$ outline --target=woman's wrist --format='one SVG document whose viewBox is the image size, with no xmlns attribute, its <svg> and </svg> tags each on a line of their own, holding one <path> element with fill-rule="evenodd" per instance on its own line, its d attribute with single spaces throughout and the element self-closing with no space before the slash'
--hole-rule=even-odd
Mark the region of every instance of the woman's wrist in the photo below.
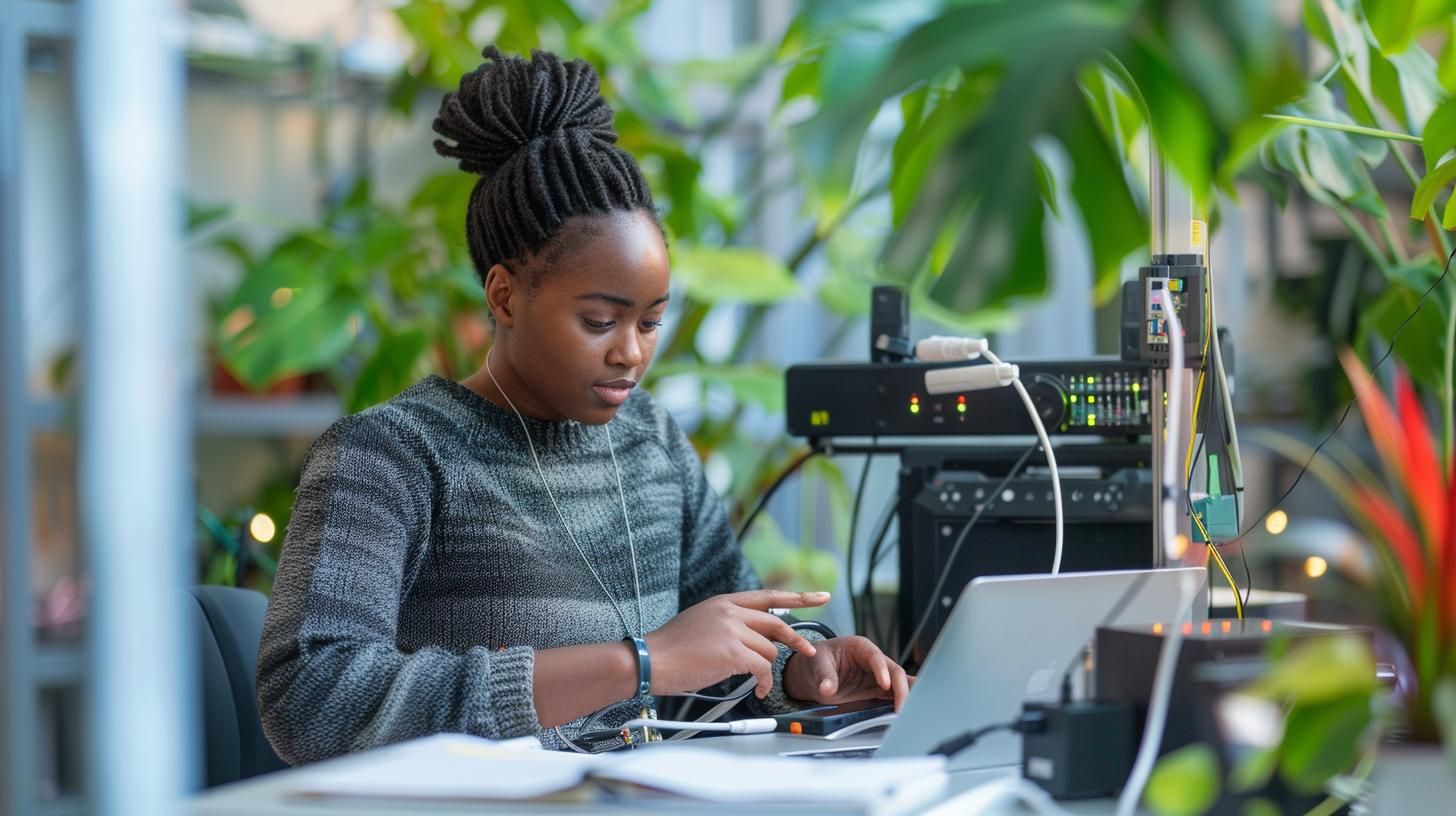
<svg viewBox="0 0 1456 816">
<path fill-rule="evenodd" d="M 650 696 L 652 675 L 652 666 L 651 657 L 645 638 L 633 636 L 624 641 L 632 646 L 635 672 L 635 685 L 633 691 L 633 698 Z"/>
</svg>

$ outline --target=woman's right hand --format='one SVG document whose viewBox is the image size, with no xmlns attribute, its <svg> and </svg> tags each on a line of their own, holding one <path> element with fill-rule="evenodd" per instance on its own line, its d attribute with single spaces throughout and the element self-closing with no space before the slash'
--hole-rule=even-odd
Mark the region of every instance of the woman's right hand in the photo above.
<svg viewBox="0 0 1456 816">
<path fill-rule="evenodd" d="M 751 674 L 757 679 L 756 695 L 761 699 L 773 689 L 772 663 L 777 656 L 776 641 L 811 657 L 816 647 L 768 609 L 817 607 L 826 603 L 830 597 L 828 592 L 801 593 L 777 590 L 754 590 L 711 597 L 679 613 L 659 629 L 646 635 L 652 666 L 652 694 L 670 694 L 695 691 L 734 675 Z"/>
</svg>

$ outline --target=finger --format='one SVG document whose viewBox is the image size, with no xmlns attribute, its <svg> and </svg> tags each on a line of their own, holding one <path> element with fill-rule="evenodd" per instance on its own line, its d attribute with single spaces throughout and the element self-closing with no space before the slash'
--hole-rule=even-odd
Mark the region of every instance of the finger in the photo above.
<svg viewBox="0 0 1456 816">
<path fill-rule="evenodd" d="M 788 623 L 777 617 L 766 612 L 760 613 L 755 610 L 745 610 L 743 620 L 753 630 L 771 639 L 781 643 L 807 656 L 813 656 L 817 650 L 815 646 L 791 627 Z"/>
<path fill-rule="evenodd" d="M 778 658 L 778 649 L 776 643 L 750 629 L 743 633 L 741 642 L 757 655 L 771 662 Z"/>
<path fill-rule="evenodd" d="M 817 691 L 820 702 L 827 702 L 833 699 L 840 689 L 840 680 L 836 664 L 831 660 L 815 661 L 815 675 L 817 682 Z"/>
<path fill-rule="evenodd" d="M 890 691 L 892 687 L 892 669 L 898 668 L 882 653 L 878 653 L 871 662 L 871 670 L 880 689 L 884 691 Z"/>
<path fill-rule="evenodd" d="M 755 692 L 756 696 L 761 699 L 767 696 L 773 688 L 772 664 L 761 655 L 745 646 L 741 660 L 741 671 L 753 675 L 757 681 Z"/>
<path fill-rule="evenodd" d="M 733 604 L 747 608 L 765 612 L 772 608 L 801 608 L 821 606 L 829 601 L 831 595 L 827 592 L 794 592 L 782 590 L 753 590 L 729 594 L 723 596 Z"/>
<path fill-rule="evenodd" d="M 894 666 L 892 673 L 894 706 L 896 713 L 900 711 L 908 695 L 910 686 L 913 681 L 900 666 Z"/>
</svg>

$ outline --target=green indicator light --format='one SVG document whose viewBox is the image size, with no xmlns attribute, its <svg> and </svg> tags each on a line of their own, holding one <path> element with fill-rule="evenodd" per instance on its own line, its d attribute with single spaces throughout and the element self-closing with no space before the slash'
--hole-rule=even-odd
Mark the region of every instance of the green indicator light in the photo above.
<svg viewBox="0 0 1456 816">
<path fill-rule="evenodd" d="M 1088 376 L 1086 379 L 1086 384 L 1093 384 L 1096 382 L 1096 378 L 1092 376 Z"/>
<path fill-rule="evenodd" d="M 1079 399 L 1078 395 L 1072 394 L 1069 398 L 1071 403 L 1077 403 Z"/>
<path fill-rule="evenodd" d="M 1087 414 L 1087 424 L 1089 427 L 1096 426 L 1096 414 Z"/>
<path fill-rule="evenodd" d="M 1136 393 L 1140 392 L 1141 388 L 1139 382 L 1133 382 L 1131 385 L 1131 390 Z"/>
<path fill-rule="evenodd" d="M 1088 403 L 1095 403 L 1096 401 L 1096 396 L 1094 395 L 1089 395 L 1088 398 Z"/>
<path fill-rule="evenodd" d="M 965 403 L 957 403 L 957 411 L 960 413 L 964 413 L 967 411 L 967 407 Z"/>
<path fill-rule="evenodd" d="M 917 404 L 910 404 L 910 412 L 913 414 L 918 414 L 921 407 Z"/>
</svg>

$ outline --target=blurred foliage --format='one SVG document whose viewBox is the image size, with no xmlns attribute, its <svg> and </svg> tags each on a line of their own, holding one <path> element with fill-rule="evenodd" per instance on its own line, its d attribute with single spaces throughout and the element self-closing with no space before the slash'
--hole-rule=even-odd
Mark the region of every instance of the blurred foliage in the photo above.
<svg viewBox="0 0 1456 816">
<path fill-rule="evenodd" d="M 1353 634 L 1332 634 L 1293 641 L 1279 637 L 1270 642 L 1269 667 L 1257 680 L 1222 695 L 1219 704 L 1238 703 L 1242 718 L 1267 717 L 1278 732 L 1273 744 L 1221 757 L 1210 745 L 1196 742 L 1161 757 L 1146 790 L 1145 801 L 1153 812 L 1166 816 L 1193 816 L 1211 812 L 1272 813 L 1305 811 L 1277 807 L 1275 800 L 1288 806 L 1324 794 L 1326 800 L 1309 812 L 1332 813 L 1359 794 L 1368 775 L 1382 727 L 1390 717 L 1375 683 L 1375 660 L 1365 637 Z"/>
<path fill-rule="evenodd" d="M 734 143 L 736 102 L 760 83 L 773 64 L 771 48 L 753 47 L 721 60 L 700 60 L 665 70 L 645 56 L 633 29 L 649 2 L 617 2 L 590 18 L 561 0 L 408 0 L 394 10 L 414 44 L 405 69 L 387 88 L 388 105 L 400 117 L 432 115 L 440 96 L 481 63 L 480 51 L 487 42 L 520 54 L 539 47 L 591 61 L 603 78 L 603 92 L 615 110 L 619 143 L 639 159 L 671 237 L 677 318 L 668 325 L 646 385 L 669 379 L 698 391 L 705 410 L 690 434 L 703 459 L 722 458 L 732 476 L 727 493 L 736 515 L 768 485 L 796 451 L 787 437 L 765 442 L 744 436 L 739 421 L 748 410 L 779 414 L 783 411 L 782 371 L 750 359 L 759 325 L 772 305 L 807 295 L 798 278 L 817 249 L 835 232 L 831 228 L 808 236 L 789 257 L 778 258 L 743 245 L 743 234 L 760 214 L 768 184 L 730 197 L 704 184 L 702 156 L 709 150 Z M 490 341 L 481 289 L 470 264 L 463 236 L 466 205 L 476 177 L 450 169 L 422 180 L 402 207 L 383 202 L 367 176 L 352 181 L 345 194 L 328 200 L 316 222 L 292 226 L 259 252 L 232 232 L 212 241 L 242 272 L 238 286 L 213 304 L 212 345 L 220 365 L 249 390 L 266 391 L 300 375 L 324 373 L 352 412 L 387 399 L 431 371 L 458 379 L 476 370 Z M 759 524 L 744 546 L 770 583 L 819 588 L 834 584 L 834 557 L 815 548 L 811 529 L 795 544 L 770 524 Z M 715 309 L 739 311 L 743 326 L 726 356 L 705 354 L 698 336 Z M 831 465 L 807 472 L 805 496 L 841 496 L 843 479 Z M 705 87 L 729 99 L 721 116 L 704 120 L 683 99 Z M 868 285 L 859 292 L 839 299 L 850 314 L 868 310 Z M 764 144 L 750 163 L 762 164 L 769 148 Z M 841 296 L 851 288 L 831 277 Z M 231 554 L 219 548 L 221 571 Z"/>
<path fill-rule="evenodd" d="M 651 0 L 577 6 L 564 0 L 406 0 L 394 9 L 413 46 L 404 69 L 385 90 L 390 108 L 404 117 L 431 115 L 440 95 L 476 66 L 487 42 L 520 54 L 539 47 L 591 61 L 600 71 L 622 145 L 639 159 L 670 232 L 678 295 L 648 386 L 668 377 L 696 386 L 706 410 L 690 434 L 701 455 L 730 463 L 729 497 L 738 513 L 790 459 L 791 443 L 743 440 L 739 423 L 747 413 L 781 411 L 777 369 L 750 360 L 763 319 L 777 304 L 812 296 L 847 326 L 866 312 L 870 284 L 889 281 L 909 288 L 917 315 L 982 332 L 1006 324 L 1016 309 L 1048 291 L 1047 216 L 1081 222 L 1091 247 L 1091 274 L 1099 300 L 1114 296 L 1123 261 L 1146 245 L 1147 145 L 1153 143 L 1203 203 L 1244 175 L 1258 179 L 1285 197 L 1293 184 L 1345 222 L 1376 274 L 1339 300 L 1357 314 L 1343 328 L 1361 349 L 1391 335 L 1438 270 L 1449 241 L 1438 220 L 1427 222 L 1428 247 L 1420 248 L 1372 183 L 1378 165 L 1394 160 L 1408 177 L 1417 204 L 1439 205 L 1456 162 L 1423 182 L 1393 139 L 1424 143 L 1429 167 L 1456 142 L 1456 112 L 1446 98 L 1456 70 L 1452 47 L 1432 58 L 1417 37 L 1429 28 L 1450 29 L 1449 2 L 1424 0 L 1410 13 L 1370 0 L 1307 0 L 1304 27 L 1335 56 L 1334 70 L 1312 83 L 1297 68 L 1286 27 L 1264 0 L 805 0 L 778 44 L 749 46 L 722 58 L 663 66 L 639 43 L 635 27 Z M 424 179 L 403 206 L 382 202 L 366 177 L 339 186 L 316 222 L 297 226 L 259 252 L 232 235 L 214 243 L 244 271 L 238 287 L 216 305 L 212 342 L 221 365 L 249 388 L 263 390 L 296 375 L 324 372 L 352 411 L 380 402 L 431 370 L 455 378 L 475 369 L 489 340 L 460 228 L 473 177 L 451 170 Z M 1399 354 L 1425 389 L 1444 389 L 1447 446 L 1450 450 L 1452 297 L 1448 286 L 1405 329 Z M 808 218 L 803 239 L 781 256 L 750 248 L 766 199 L 781 189 L 803 190 Z M 788 126 L 789 144 L 736 138 L 750 94 L 772 94 L 774 125 Z M 712 149 L 742 154 L 743 182 L 729 194 L 705 183 L 702 158 Z M 739 332 L 727 353 L 708 353 L 700 330 L 719 309 L 737 313 Z M 770 159 L 788 147 L 797 160 L 786 172 Z M 717 105 L 687 104 L 705 89 Z M 803 274 L 821 259 L 824 275 Z"/>
<path fill-rule="evenodd" d="M 1456 172 L 1456 161 L 1442 161 L 1456 144 L 1456 101 L 1450 98 L 1456 83 L 1456 52 L 1451 43 L 1456 2 L 1393 3 L 1352 0 L 1304 0 L 1303 19 L 1307 32 L 1333 55 L 1328 70 L 1308 87 L 1302 99 L 1280 107 L 1281 131 L 1262 145 L 1263 163 L 1278 176 L 1264 180 L 1277 184 L 1292 180 L 1313 202 L 1331 211 L 1344 226 L 1358 255 L 1332 264 L 1338 271 L 1287 295 L 1288 304 L 1311 314 L 1335 346 L 1350 345 L 1373 357 L 1383 353 L 1400 329 L 1401 339 L 1394 352 L 1424 391 L 1441 395 L 1445 457 L 1450 460 L 1452 448 L 1453 379 L 1451 350 L 1456 327 L 1456 280 L 1434 288 L 1417 314 L 1421 297 L 1441 276 L 1452 246 L 1447 230 L 1456 224 L 1456 207 L 1447 195 L 1442 219 L 1435 210 Z M 1388 207 L 1374 180 L 1387 162 L 1410 184 L 1409 206 Z M 1449 43 L 1437 58 L 1426 51 L 1417 35 L 1430 32 L 1445 35 Z M 1414 153 L 1416 144 L 1426 173 L 1419 173 L 1406 152 Z M 1424 222 L 1416 232 L 1407 217 Z"/>
<path fill-rule="evenodd" d="M 1303 85 L 1284 31 L 1266 2 L 1044 0 L 1038 3 L 937 1 L 845 2 L 810 0 L 782 43 L 780 57 L 791 64 L 781 96 L 812 100 L 818 113 L 796 129 L 796 142 L 821 223 L 833 217 L 875 179 L 885 157 L 875 148 L 883 133 L 894 133 L 888 171 L 894 228 L 885 239 L 881 261 L 885 277 L 928 291 L 931 299 L 960 315 L 998 312 L 1047 292 L 1048 247 L 1043 228 L 1047 212 L 1084 223 L 1091 247 L 1096 288 L 1101 301 L 1115 295 L 1122 261 L 1147 243 L 1145 145 L 1150 137 L 1203 202 L 1217 185 L 1227 188 L 1275 124 L 1262 116 L 1298 96 Z M 898 100 L 900 117 L 896 127 L 872 126 L 885 103 Z M 1056 180 L 1049 154 L 1064 158 L 1070 178 Z M 1058 181 L 1069 195 L 1058 201 Z"/>
</svg>

